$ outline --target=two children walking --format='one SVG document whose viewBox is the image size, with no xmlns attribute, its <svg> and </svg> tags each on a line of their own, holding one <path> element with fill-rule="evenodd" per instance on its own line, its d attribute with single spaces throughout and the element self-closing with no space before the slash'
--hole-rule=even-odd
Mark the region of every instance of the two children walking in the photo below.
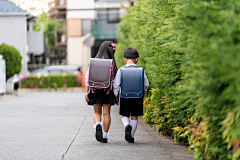
<svg viewBox="0 0 240 160">
<path fill-rule="evenodd" d="M 113 59 L 112 74 L 113 89 L 111 85 L 111 87 L 107 89 L 99 89 L 89 90 L 89 77 L 88 73 L 89 67 L 86 73 L 85 80 L 85 99 L 88 103 L 88 105 L 93 105 L 94 111 L 94 119 L 95 125 L 93 126 L 96 132 L 95 134 L 96 140 L 103 143 L 107 143 L 109 138 L 108 133 L 111 121 L 110 110 L 112 105 L 116 104 L 119 105 L 119 93 L 122 93 L 120 97 L 120 107 L 119 114 L 122 115 L 122 122 L 125 128 L 125 140 L 130 143 L 134 143 L 134 134 L 137 128 L 138 122 L 138 116 L 143 115 L 143 93 L 141 94 L 140 92 L 131 96 L 132 92 L 126 92 L 126 96 L 121 89 L 123 86 L 123 82 L 125 87 L 127 91 L 134 90 L 139 87 L 125 85 L 126 84 L 138 84 L 139 80 L 137 79 L 128 79 L 132 76 L 126 76 L 124 77 L 123 70 L 127 70 L 124 73 L 128 72 L 133 68 L 139 68 L 135 75 L 141 74 L 141 69 L 136 64 L 139 58 L 139 54 L 137 50 L 132 48 L 128 48 L 124 51 L 123 58 L 126 65 L 117 70 L 114 56 L 115 48 L 115 44 L 109 41 L 106 41 L 102 43 L 96 58 L 109 59 Z M 147 77 L 145 73 L 142 68 L 142 73 L 143 77 L 141 81 L 142 81 L 144 91 L 146 94 L 149 84 Z M 103 112 L 103 125 L 101 122 L 101 116 Z M 131 124 L 129 119 L 131 115 Z"/>
</svg>

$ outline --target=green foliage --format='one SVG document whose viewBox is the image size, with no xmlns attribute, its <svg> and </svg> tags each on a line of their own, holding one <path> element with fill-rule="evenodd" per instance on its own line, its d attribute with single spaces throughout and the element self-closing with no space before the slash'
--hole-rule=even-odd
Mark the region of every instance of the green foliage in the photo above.
<svg viewBox="0 0 240 160">
<path fill-rule="evenodd" d="M 3 43 L 3 44 L 0 45 L 0 55 L 3 55 L 3 59 L 5 59 L 6 63 L 6 79 L 10 78 L 11 77 L 15 74 L 16 74 L 20 73 L 22 65 L 21 63 L 22 59 L 22 58 L 18 50 L 14 47 Z"/>
<path fill-rule="evenodd" d="M 44 24 L 44 33 L 48 40 L 48 48 L 51 47 L 55 46 L 54 45 L 55 39 L 54 40 L 55 30 L 55 24 L 61 25 L 56 21 L 57 20 L 51 19 L 44 14 L 42 14 L 38 16 L 36 21 L 39 22 L 43 22 Z M 37 31 L 39 31 L 41 26 L 37 25 L 35 27 L 34 25 L 34 30 Z"/>
<path fill-rule="evenodd" d="M 35 89 L 42 88 L 49 88 L 47 89 L 55 88 L 53 89 L 61 88 L 76 87 L 80 87 L 81 85 L 81 77 L 79 77 L 73 74 L 62 75 L 58 74 L 51 74 L 53 75 L 43 76 L 37 76 L 33 75 L 29 76 L 26 76 L 21 79 L 20 86 L 22 88 L 33 88 L 31 89 L 37 88 Z"/>
<path fill-rule="evenodd" d="M 239 66 L 240 57 L 236 54 L 239 50 L 240 46 L 240 15 L 239 13 L 240 3 L 234 0 L 222 1 L 213 1 L 187 0 L 182 2 L 189 5 L 183 5 L 178 8 L 178 14 L 174 23 L 177 23 L 179 28 L 183 34 L 180 34 L 178 40 L 186 40 L 184 44 L 179 41 L 178 43 L 184 48 L 184 52 L 192 58 L 189 60 L 191 65 L 192 71 L 188 73 L 192 78 L 190 82 L 190 90 L 195 91 L 198 96 L 197 101 L 198 108 L 196 111 L 196 115 L 200 114 L 205 116 L 206 118 L 207 129 L 203 130 L 202 139 L 193 143 L 193 146 L 198 144 L 200 147 L 196 149 L 196 158 L 201 159 L 205 158 L 210 159 L 239 159 L 240 151 L 239 145 L 240 140 L 239 111 L 240 102 L 238 96 L 239 91 L 240 65 Z"/>
<path fill-rule="evenodd" d="M 144 67 L 148 78 L 150 82 L 150 88 L 159 88 L 157 89 L 152 89 L 150 97 L 145 101 L 145 113 L 144 118 L 149 124 L 154 125 L 158 132 L 163 131 L 164 134 L 171 134 L 172 128 L 177 125 L 184 126 L 186 125 L 185 121 L 193 115 L 195 109 L 194 100 L 190 99 L 191 95 L 187 90 L 182 81 L 182 75 L 186 72 L 181 70 L 181 65 L 185 57 L 184 52 L 177 50 L 176 43 L 177 32 L 172 31 L 173 26 L 170 24 L 171 20 L 175 17 L 175 13 L 174 9 L 177 4 L 166 0 L 158 1 L 160 0 L 139 0 L 133 8 L 128 8 L 128 15 L 125 16 L 118 26 L 120 39 L 116 49 L 116 59 L 118 65 L 123 65 L 122 56 L 123 51 L 128 47 L 136 48 L 139 52 L 140 56 L 139 61 L 139 65 Z"/>
<path fill-rule="evenodd" d="M 124 50 L 128 47 L 136 48 L 140 54 L 139 65 L 144 67 L 150 83 L 150 88 L 156 88 L 151 90 L 149 96 L 145 98 L 144 106 L 145 110 L 144 118 L 147 122 L 155 127 L 157 131 L 166 134 L 171 134 L 174 129 L 174 139 L 179 142 L 189 143 L 194 150 L 196 159 L 212 159 L 210 160 L 240 159 L 240 101 L 239 97 L 240 89 L 240 56 L 237 54 L 240 48 L 240 1 L 232 0 L 223 1 L 205 0 L 139 0 L 134 7 L 128 9 L 128 13 L 118 25 L 120 38 L 117 45 L 116 52 L 116 61 L 118 66 L 123 65 L 122 56 Z"/>
</svg>

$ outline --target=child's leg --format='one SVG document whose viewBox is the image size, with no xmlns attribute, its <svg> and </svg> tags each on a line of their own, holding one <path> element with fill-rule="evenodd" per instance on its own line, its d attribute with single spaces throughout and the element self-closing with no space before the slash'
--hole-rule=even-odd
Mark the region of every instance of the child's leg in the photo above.
<svg viewBox="0 0 240 160">
<path fill-rule="evenodd" d="M 129 117 L 123 116 L 122 117 L 122 122 L 125 127 L 128 125 L 129 125 Z"/>
<path fill-rule="evenodd" d="M 104 130 L 103 134 L 103 138 L 109 139 L 108 138 L 108 131 L 110 126 L 111 120 L 110 112 L 111 106 L 111 104 L 103 104 L 103 114 L 104 118 L 103 123 L 103 132 Z"/>
<path fill-rule="evenodd" d="M 101 122 L 102 108 L 102 104 L 93 104 L 94 112 L 94 121 L 95 123 L 100 122 Z"/>
<path fill-rule="evenodd" d="M 129 123 L 129 117 L 125 116 L 122 116 L 122 122 L 125 127 L 125 140 L 130 143 L 131 139 L 131 132 L 132 128 L 130 124 Z"/>
<path fill-rule="evenodd" d="M 138 117 L 136 116 L 131 116 L 131 123 L 132 129 L 131 134 L 132 138 L 134 138 L 134 134 L 137 128 L 138 122 Z"/>
<path fill-rule="evenodd" d="M 96 136 L 97 141 L 102 142 L 103 137 L 102 134 L 102 125 L 101 120 L 102 108 L 102 104 L 93 104 L 94 112 L 94 119 L 95 125 L 93 126 L 96 131 L 95 138 Z"/>
</svg>

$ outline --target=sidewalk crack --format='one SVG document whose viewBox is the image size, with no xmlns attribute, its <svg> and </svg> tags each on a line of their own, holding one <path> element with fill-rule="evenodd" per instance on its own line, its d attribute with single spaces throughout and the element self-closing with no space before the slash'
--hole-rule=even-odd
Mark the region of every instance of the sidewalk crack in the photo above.
<svg viewBox="0 0 240 160">
<path fill-rule="evenodd" d="M 65 153 L 64 154 L 63 153 L 62 160 L 64 160 L 65 156 L 73 143 L 78 134 L 79 133 L 82 126 L 86 118 L 86 116 L 84 116 L 84 118 L 79 128 L 79 129 L 74 138 L 68 147 Z"/>
</svg>

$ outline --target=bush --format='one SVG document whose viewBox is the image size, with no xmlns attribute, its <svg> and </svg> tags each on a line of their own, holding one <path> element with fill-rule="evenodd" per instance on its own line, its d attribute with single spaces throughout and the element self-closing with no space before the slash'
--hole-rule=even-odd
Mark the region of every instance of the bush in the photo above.
<svg viewBox="0 0 240 160">
<path fill-rule="evenodd" d="M 81 77 L 79 77 L 73 74 L 61 75 L 55 74 L 57 75 L 40 76 L 40 77 L 32 75 L 30 76 L 25 76 L 21 79 L 20 83 L 20 87 L 23 88 L 32 88 L 30 89 L 46 88 L 51 89 L 51 88 L 55 89 L 60 88 L 77 87 L 80 87 L 81 85 Z"/>
<path fill-rule="evenodd" d="M 196 116 L 201 116 L 203 119 L 198 126 L 202 130 L 193 130 L 193 136 L 191 140 L 193 144 L 192 146 L 195 150 L 196 159 L 240 159 L 240 149 L 239 145 L 240 141 L 240 118 L 239 116 L 240 112 L 239 108 L 240 104 L 239 97 L 240 87 L 239 89 L 240 69 L 240 57 L 235 53 L 239 53 L 240 45 L 240 2 L 235 0 L 221 1 L 215 1 L 185 0 L 184 3 L 189 5 L 182 5 L 178 8 L 179 13 L 176 18 L 176 22 L 182 34 L 179 35 L 178 40 L 185 40 L 185 45 L 180 42 L 178 42 L 184 49 L 191 59 L 188 60 L 193 71 L 187 73 L 192 77 L 189 84 L 190 90 L 195 91 L 198 96 L 196 103 L 197 105 Z"/>
<path fill-rule="evenodd" d="M 8 45 L 7 45 L 3 43 L 3 44 L 0 45 L 0 54 L 3 55 L 3 59 L 5 59 L 6 63 L 6 79 L 10 78 L 11 77 L 15 74 L 16 74 L 20 73 L 22 65 L 21 63 L 22 59 L 22 58 L 19 52 L 15 47 Z"/>
<path fill-rule="evenodd" d="M 139 65 L 144 67 L 150 82 L 150 88 L 153 88 L 149 94 L 145 99 L 144 105 L 145 109 L 144 119 L 150 124 L 154 126 L 158 132 L 162 132 L 169 135 L 174 131 L 174 139 L 179 142 L 189 143 L 194 150 L 195 159 L 209 159 L 213 160 L 218 159 L 240 159 L 240 111 L 239 109 L 240 103 L 239 99 L 240 85 L 240 58 L 238 54 L 240 47 L 240 1 L 232 0 L 224 1 L 202 0 L 178 0 L 174 1 L 158 0 L 139 0 L 134 7 L 128 9 L 128 15 L 124 17 L 118 26 L 120 39 L 117 45 L 116 56 L 121 58 L 117 59 L 117 64 L 122 65 L 122 51 L 128 47 L 134 47 L 139 51 L 140 55 Z"/>
<path fill-rule="evenodd" d="M 186 71 L 181 71 L 181 66 L 184 60 L 185 55 L 183 51 L 178 50 L 176 40 L 179 33 L 171 31 L 173 27 L 170 22 L 175 16 L 175 9 L 176 4 L 168 1 L 150 0 L 139 0 L 137 4 L 132 8 L 128 9 L 128 15 L 124 17 L 118 26 L 120 39 L 118 41 L 116 52 L 116 57 L 122 57 L 117 59 L 117 65 L 123 65 L 122 56 L 123 50 L 128 47 L 134 47 L 139 51 L 140 55 L 138 64 L 144 67 L 150 83 L 150 88 L 153 88 L 149 96 L 150 101 L 146 100 L 145 105 L 146 111 L 144 117 L 147 122 L 155 127 L 158 132 L 163 131 L 164 134 L 170 135 L 173 127 L 177 125 L 184 127 L 186 125 L 185 120 L 190 119 L 194 112 L 195 108 L 194 102 L 190 98 L 191 94 L 187 91 L 187 87 L 184 85 L 182 77 Z"/>
</svg>

